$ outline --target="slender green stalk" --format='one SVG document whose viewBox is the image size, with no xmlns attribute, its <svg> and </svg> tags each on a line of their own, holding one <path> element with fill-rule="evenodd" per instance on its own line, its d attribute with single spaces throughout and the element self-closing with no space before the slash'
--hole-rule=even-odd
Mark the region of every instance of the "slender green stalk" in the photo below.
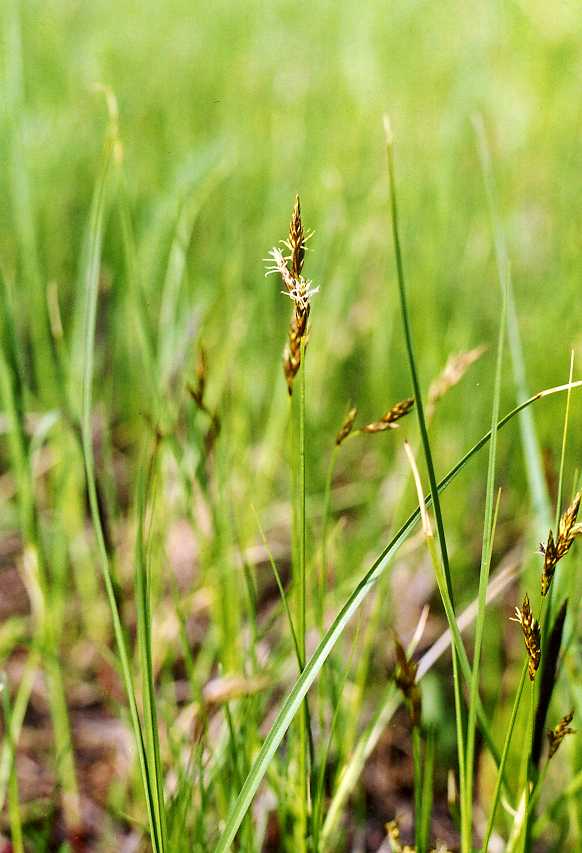
<svg viewBox="0 0 582 853">
<path fill-rule="evenodd" d="M 416 363 L 408 307 L 404 272 L 400 240 L 393 151 L 393 138 L 388 119 L 385 118 L 386 139 L 393 243 L 395 252 L 399 295 L 409 365 L 415 400 L 417 417 L 429 479 L 444 579 L 444 585 L 441 595 L 448 600 L 447 614 L 452 630 L 456 622 L 454 614 L 454 599 L 443 518 L 441 509 L 436 477 L 422 399 L 422 393 Z M 461 795 L 461 825 L 466 831 L 468 824 L 465 815 L 466 804 L 465 791 L 466 779 L 464 771 L 465 758 L 462 703 L 458 652 L 456 643 L 452 650 L 453 682 L 457 723 L 457 747 L 459 767 L 459 780 Z M 462 836 L 462 849 L 468 852 L 471 848 L 471 841 L 465 832 Z M 459 637 L 461 646 L 463 640 Z"/>
<path fill-rule="evenodd" d="M 319 568 L 316 605 L 317 611 L 317 622 L 320 633 L 323 633 L 325 591 L 328 574 L 328 534 L 331 506 L 331 494 L 334 474 L 338 451 L 338 446 L 334 443 L 329 462 L 325 483 L 323 508 L 322 511 L 321 556 Z"/>
<path fill-rule="evenodd" d="M 499 765 L 490 813 L 481 849 L 482 853 L 486 853 L 489 849 L 489 841 L 493 830 L 496 812 L 499 800 L 502 784 L 504 770 L 508 755 L 518 711 L 525 683 L 528 670 L 528 663 L 526 659 L 523 665 L 520 679 L 514 701 L 501 755 L 501 760 Z"/>
<path fill-rule="evenodd" d="M 571 387 L 566 394 L 566 400 L 562 438 L 559 472 L 555 514 L 554 521 L 554 529 L 557 531 L 559 527 L 564 488 L 564 483 L 565 465 L 569 420 L 571 396 Z M 575 354 L 573 349 L 570 356 L 569 377 L 568 382 L 572 384 Z"/>
<path fill-rule="evenodd" d="M 532 781 L 531 756 L 535 714 L 536 696 L 535 681 L 530 683 L 530 697 L 527 724 L 525 743 L 526 747 L 523 754 L 524 776 L 524 800 L 525 804 L 523 824 L 523 836 L 522 849 L 523 853 L 528 853 L 529 848 L 528 839 L 530 824 L 530 800 Z"/>
<path fill-rule="evenodd" d="M 294 573 L 294 583 L 296 599 L 296 622 L 297 641 L 301 671 L 305 667 L 306 653 L 306 494 L 305 471 L 305 346 L 302 340 L 301 345 L 301 366 L 298 379 L 299 390 L 297 403 L 292 407 L 295 415 L 296 453 L 293 458 L 295 489 L 294 535 L 296 551 L 296 565 Z M 300 820 L 298 842 L 301 846 L 300 850 L 307 850 L 307 839 L 309 831 L 310 783 L 308 721 L 307 699 L 305 699 L 298 723 L 298 763 L 299 807 Z"/>
<path fill-rule="evenodd" d="M 557 572 L 544 603 L 548 602 L 542 623 L 542 640 L 551 632 L 554 621 L 553 615 L 554 603 L 559 601 L 563 594 L 564 587 L 567 586 L 567 579 L 570 573 Z M 555 531 L 558 531 L 561 512 L 564 488 L 565 462 L 568 428 L 570 412 L 570 405 L 571 389 L 567 392 L 562 439 L 557 498 L 555 512 Z M 566 636 L 570 635 L 573 630 L 572 617 L 569 613 L 567 617 Z M 570 384 L 573 373 L 574 359 L 574 354 L 572 350 L 570 361 L 569 380 Z"/>
<path fill-rule="evenodd" d="M 39 664 L 40 654 L 34 648 L 29 655 L 21 675 L 14 701 L 11 706 L 10 721 L 10 728 L 4 731 L 4 740 L 0 762 L 0 811 L 4 807 L 14 755 L 14 747 L 18 742 L 28 704 Z"/>
<path fill-rule="evenodd" d="M 143 464 L 136 491 L 137 519 L 137 532 L 135 552 L 135 587 L 138 628 L 138 646 L 141 665 L 145 739 L 147 748 L 150 771 L 153 776 L 152 792 L 162 852 L 166 849 L 167 830 L 162 766 L 161 761 L 153 666 L 151 628 L 152 624 L 151 603 L 151 580 L 147 550 L 146 513 L 155 478 L 158 443 L 156 439 L 154 449 L 148 448 L 149 465 Z"/>
<path fill-rule="evenodd" d="M 9 693 L 9 686 L 3 672 L 0 676 L 0 689 L 2 693 L 2 699 L 4 722 L 4 736 L 10 755 L 10 764 L 8 790 L 8 809 L 10 825 L 12 853 L 24 853 L 24 848 L 18 784 L 15 763 L 15 743 L 12 737 L 12 712 Z"/>
<path fill-rule="evenodd" d="M 305 661 L 306 651 L 306 498 L 305 465 L 305 348 L 304 341 L 301 341 L 301 353 L 302 367 L 299 378 L 298 447 L 299 458 L 298 463 L 297 507 L 298 549 L 298 586 L 297 590 L 298 606 L 297 626 L 299 647 L 303 666 Z"/>
<path fill-rule="evenodd" d="M 425 739 L 425 743 L 424 760 L 422 768 L 422 786 L 420 806 L 420 832 L 417 844 L 417 853 L 428 850 L 430 838 L 431 819 L 433 800 L 433 785 L 434 781 L 433 777 L 435 744 L 435 731 L 432 726 L 428 728 Z"/>
<path fill-rule="evenodd" d="M 320 838 L 325 798 L 325 774 L 334 736 L 341 712 L 341 702 L 338 701 L 335 705 L 326 745 L 320 757 L 319 768 L 313 790 L 313 818 L 312 823 L 313 849 L 314 853 L 320 853 Z M 352 650 L 348 663 L 345 665 L 338 696 L 342 696 L 351 667 L 352 658 L 358 645 L 359 630 L 352 646 Z"/>
<path fill-rule="evenodd" d="M 284 700 L 237 798 L 232 808 L 214 853 L 226 853 L 230 846 L 277 749 L 309 690 L 348 623 L 386 569 L 394 555 L 407 538 L 420 518 L 420 508 L 416 508 L 410 515 L 358 583 L 339 611 L 318 645 L 312 657 L 307 661 L 301 676 L 297 679 Z M 568 385 L 563 385 L 543 390 L 521 403 L 504 416 L 497 424 L 497 430 L 501 429 L 522 411 L 540 399 L 573 388 L 582 388 L 582 380 Z M 464 468 L 473 456 L 488 443 L 491 437 L 491 431 L 487 431 L 463 456 L 437 485 L 439 492 L 444 491 Z M 433 498 L 429 495 L 425 497 L 425 506 L 430 507 Z M 478 717 L 485 733 L 487 732 L 486 721 Z M 456 622 L 451 633 L 454 643 L 456 634 Z"/>
<path fill-rule="evenodd" d="M 258 529 L 266 551 L 284 609 L 292 639 L 298 666 L 299 675 L 303 668 L 303 662 L 297 637 L 297 633 L 295 627 L 287 595 L 286 594 L 277 565 L 267 541 L 261 522 L 254 506 L 252 506 Z"/>
<path fill-rule="evenodd" d="M 426 849 L 423 839 L 422 803 L 423 799 L 423 748 L 420 727 L 421 726 L 417 725 L 413 727 L 411 735 L 412 741 L 413 777 L 414 796 L 415 840 L 417 853 L 425 853 Z"/>
<path fill-rule="evenodd" d="M 506 286 L 502 291 L 502 303 L 498 338 L 497 357 L 491 420 L 492 439 L 489 445 L 489 452 L 481 560 L 479 582 L 478 609 L 476 622 L 467 732 L 467 755 L 464 817 L 467 823 L 463 830 L 466 839 L 472 838 L 473 822 L 473 793 L 477 707 L 479 688 L 481 656 L 485 624 L 487 590 L 493 549 L 493 534 L 497 512 L 494 508 L 495 476 L 495 468 L 497 445 L 497 434 L 495 428 L 499 418 L 501 384 L 505 330 L 506 301 Z M 497 510 L 500 503 L 498 495 Z"/>
</svg>

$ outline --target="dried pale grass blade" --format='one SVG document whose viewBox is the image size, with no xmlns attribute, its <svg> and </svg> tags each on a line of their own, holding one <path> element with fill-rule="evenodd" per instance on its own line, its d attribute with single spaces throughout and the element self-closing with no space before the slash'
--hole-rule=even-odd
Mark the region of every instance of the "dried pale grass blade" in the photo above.
<svg viewBox="0 0 582 853">
<path fill-rule="evenodd" d="M 431 384 L 428 391 L 427 412 L 427 417 L 431 419 L 439 401 L 454 387 L 461 381 L 469 369 L 487 350 L 486 345 L 480 345 L 470 350 L 459 352 L 449 357 L 444 368 L 441 373 Z"/>
</svg>

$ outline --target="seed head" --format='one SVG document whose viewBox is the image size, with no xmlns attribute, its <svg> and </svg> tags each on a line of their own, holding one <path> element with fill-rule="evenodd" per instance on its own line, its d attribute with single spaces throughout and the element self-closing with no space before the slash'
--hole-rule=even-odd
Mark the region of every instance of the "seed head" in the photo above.
<svg viewBox="0 0 582 853">
<path fill-rule="evenodd" d="M 540 542 L 540 551 L 544 556 L 544 563 L 541 578 L 541 594 L 543 598 L 549 590 L 558 560 L 556 545 L 554 541 L 552 530 L 550 528 L 547 541 L 545 545 Z"/>
<path fill-rule="evenodd" d="M 360 429 L 361 432 L 370 433 L 375 433 L 382 432 L 389 429 L 395 429 L 399 426 L 396 422 L 409 413 L 414 405 L 414 398 L 408 398 L 395 404 L 391 409 L 386 412 L 380 420 L 366 425 Z"/>
<path fill-rule="evenodd" d="M 351 407 L 347 413 L 341 426 L 336 436 L 336 446 L 340 446 L 343 442 L 350 434 L 352 431 L 356 416 L 357 416 L 357 407 Z"/>
<path fill-rule="evenodd" d="M 560 519 L 557 544 L 558 560 L 562 558 L 570 549 L 576 537 L 582 535 L 582 524 L 576 524 L 578 514 L 582 497 L 582 493 L 578 492 L 570 505 L 566 510 Z"/>
<path fill-rule="evenodd" d="M 530 605 L 528 596 L 526 593 L 523 600 L 522 608 L 515 607 L 515 615 L 511 620 L 520 623 L 523 633 L 525 646 L 529 656 L 528 669 L 529 678 L 533 682 L 541 659 L 541 632 L 539 624 L 533 615 Z"/>
<path fill-rule="evenodd" d="M 300 277 L 304 262 L 306 237 L 304 231 L 301 216 L 300 198 L 297 194 L 291 217 L 288 240 L 286 244 L 291 253 L 290 258 L 291 273 L 295 279 Z"/>
<path fill-rule="evenodd" d="M 562 741 L 566 735 L 572 734 L 576 733 L 574 729 L 569 727 L 574 715 L 574 709 L 567 713 L 554 728 L 547 731 L 547 735 L 549 746 L 549 754 L 548 759 L 551 759 L 560 746 Z"/>
<path fill-rule="evenodd" d="M 269 253 L 267 275 L 276 273 L 280 276 L 285 288 L 282 292 L 290 298 L 294 304 L 294 311 L 290 325 L 287 345 L 284 353 L 283 367 L 289 393 L 291 396 L 293 383 L 301 365 L 302 352 L 307 344 L 307 328 L 312 297 L 320 289 L 312 286 L 312 282 L 302 275 L 306 242 L 312 233 L 305 233 L 302 222 L 299 196 L 297 196 L 291 217 L 288 239 L 282 242 L 289 252 L 289 256 L 284 256 L 280 249 L 275 247 Z"/>
<path fill-rule="evenodd" d="M 408 706 L 413 727 L 420 725 L 422 708 L 420 688 L 416 682 L 417 668 L 417 663 L 413 660 L 407 658 L 406 653 L 398 638 L 395 638 L 396 657 L 397 661 L 393 676 L 396 686 L 400 689 L 404 696 Z"/>
<path fill-rule="evenodd" d="M 547 542 L 540 545 L 540 551 L 544 556 L 544 563 L 541 578 L 541 593 L 544 597 L 549 590 L 558 562 L 568 553 L 576 538 L 582 535 L 582 523 L 576 523 L 582 497 L 582 493 L 578 492 L 572 502 L 562 515 L 559 523 L 557 539 L 555 542 L 551 529 L 549 532 Z"/>
</svg>

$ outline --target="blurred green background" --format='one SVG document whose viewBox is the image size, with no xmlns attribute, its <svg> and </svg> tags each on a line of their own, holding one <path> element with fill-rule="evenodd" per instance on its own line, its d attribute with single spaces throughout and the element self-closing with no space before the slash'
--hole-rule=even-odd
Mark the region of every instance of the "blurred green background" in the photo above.
<svg viewBox="0 0 582 853">
<path fill-rule="evenodd" d="M 191 3 L 22 2 L 22 56 L 14 51 L 18 36 L 4 20 L 4 93 L 0 225 L 1 263 L 12 275 L 27 264 L 19 251 L 18 172 L 27 170 L 39 265 L 44 281 L 56 281 L 65 319 L 74 301 L 83 234 L 107 122 L 102 97 L 93 92 L 95 82 L 109 85 L 118 99 L 128 189 L 151 311 L 157 312 L 161 290 L 160 249 L 181 207 L 197 194 L 201 208 L 187 241 L 187 271 L 181 284 L 180 305 L 214 328 L 217 337 L 240 324 L 237 367 L 245 371 L 255 416 L 270 396 L 288 308 L 271 280 L 263 281 L 262 257 L 285 231 L 294 192 L 301 192 L 306 222 L 317 231 L 307 272 L 322 289 L 316 303 L 312 361 L 315 402 L 341 408 L 358 377 L 358 401 L 375 409 L 405 384 L 399 329 L 394 330 L 394 295 L 381 115 L 389 112 L 395 131 L 405 253 L 419 353 L 426 382 L 451 351 L 491 339 L 499 306 L 486 208 L 470 118 L 481 111 L 492 143 L 501 213 L 507 235 L 531 386 L 553 385 L 565 377 L 570 347 L 579 343 L 579 316 L 576 308 L 579 262 L 578 176 L 580 165 L 580 15 L 574 2 L 424 3 L 216 3 L 208 7 Z M 104 256 L 113 291 L 123 288 L 115 226 L 111 224 Z M 488 407 L 486 386 L 455 401 L 457 421 Z M 20 143 L 15 154 L 9 129 L 15 119 Z"/>
<path fill-rule="evenodd" d="M 566 381 L 571 347 L 580 347 L 579 272 L 580 73 L 582 21 L 574 2 L 420 3 L 251 3 L 213 2 L 210 8 L 190 3 L 6 3 L 4 15 L 4 100 L 0 202 L 0 255 L 5 272 L 16 280 L 22 327 L 27 326 L 31 269 L 38 271 L 41 289 L 55 283 L 67 338 L 73 339 L 83 240 L 107 126 L 104 97 L 93 89 L 97 82 L 110 87 L 117 99 L 129 203 L 137 247 L 138 267 L 161 377 L 168 382 L 186 365 L 197 338 L 203 335 L 221 387 L 228 387 L 233 445 L 255 446 L 285 396 L 280 367 L 289 307 L 273 278 L 263 279 L 265 254 L 285 233 L 295 191 L 301 193 L 305 223 L 316 231 L 305 271 L 321 289 L 314 301 L 309 367 L 312 475 L 320 484 L 330 439 L 350 399 L 368 420 L 409 391 L 397 305 L 388 211 L 382 114 L 388 111 L 394 128 L 405 262 L 422 380 L 427 387 L 452 352 L 494 341 L 499 307 L 491 230 L 471 119 L 483 115 L 492 150 L 500 216 L 507 239 L 530 391 Z M 131 327 L 135 311 L 122 252 L 120 219 L 112 205 L 103 254 L 98 394 L 105 395 L 112 419 L 139 431 L 150 393 Z M 482 432 L 489 418 L 493 358 L 490 352 L 442 406 L 435 432 L 440 471 Z M 556 457 L 561 401 L 545 401 L 535 413 L 543 446 Z M 515 510 L 524 503 L 516 429 L 502 440 L 499 453 L 516 494 Z M 166 284 L 172 244 L 182 252 L 173 284 Z M 580 450 L 579 410 L 574 410 L 573 459 Z M 513 401 L 511 372 L 507 361 L 504 407 Z M 379 456 L 392 453 L 393 442 L 377 442 Z"/>
</svg>

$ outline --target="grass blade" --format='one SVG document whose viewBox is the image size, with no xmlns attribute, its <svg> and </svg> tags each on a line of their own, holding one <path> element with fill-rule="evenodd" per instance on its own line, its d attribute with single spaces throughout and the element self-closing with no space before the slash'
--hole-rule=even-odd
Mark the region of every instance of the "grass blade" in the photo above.
<svg viewBox="0 0 582 853">
<path fill-rule="evenodd" d="M 507 280 L 502 288 L 502 301 L 497 350 L 497 358 L 492 407 L 491 427 L 492 437 L 489 447 L 489 452 L 481 560 L 478 599 L 478 610 L 475 629 L 474 649 L 467 732 L 466 786 L 465 790 L 466 802 L 464 816 L 467 823 L 465 830 L 465 838 L 472 838 L 473 780 L 475 753 L 475 741 L 477 717 L 477 704 L 479 693 L 479 679 L 482 647 L 485 627 L 486 601 L 492 555 L 495 521 L 497 513 L 494 509 L 495 489 L 495 468 L 497 444 L 497 434 L 494 427 L 499 418 L 507 297 Z"/>
<path fill-rule="evenodd" d="M 523 665 L 519 684 L 517 690 L 507 730 L 502 752 L 500 764 L 498 770 L 496 782 L 490 814 L 482 845 L 482 853 L 486 853 L 489 849 L 489 842 L 493 828 L 496 812 L 501 790 L 503 775 L 515 724 L 526 679 L 528 664 L 526 660 Z"/>
<path fill-rule="evenodd" d="M 148 752 L 149 770 L 153 778 L 151 786 L 160 847 L 162 851 L 166 850 L 166 819 L 164 797 L 163 775 L 161 762 L 153 667 L 151 627 L 152 623 L 151 608 L 151 584 L 146 539 L 146 514 L 150 495 L 153 490 L 155 474 L 157 442 L 155 448 L 148 454 L 149 464 L 142 466 L 137 485 L 136 503 L 138 512 L 135 563 L 135 587 L 138 628 L 138 645 L 141 663 L 144 717 L 145 740 Z"/>
</svg>

